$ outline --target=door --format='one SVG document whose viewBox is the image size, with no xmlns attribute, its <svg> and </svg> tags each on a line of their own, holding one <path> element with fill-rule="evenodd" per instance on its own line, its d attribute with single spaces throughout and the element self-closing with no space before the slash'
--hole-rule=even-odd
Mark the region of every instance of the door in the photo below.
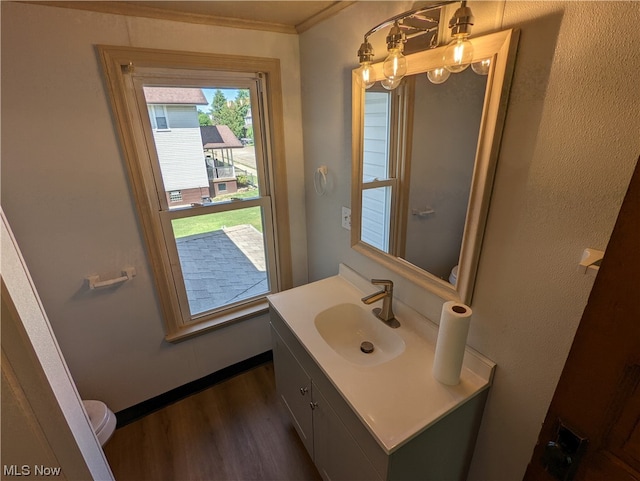
<svg viewBox="0 0 640 481">
<path fill-rule="evenodd" d="M 640 479 L 640 214 L 640 164 L 639 160 L 625 198 L 566 363 L 525 475 L 525 480 L 550 480 L 559 479 L 627 481 Z"/>
<path fill-rule="evenodd" d="M 313 430 L 313 417 L 310 405 L 312 398 L 312 389 L 311 380 L 303 368 L 282 339 L 276 330 L 272 326 L 272 341 L 277 393 L 290 415 L 294 426 L 311 458 L 314 459 Z"/>
<path fill-rule="evenodd" d="M 2 461 L 0 479 L 9 481 L 25 476 L 32 479 L 83 480 L 93 479 L 106 481 L 114 479 L 105 456 L 82 407 L 82 403 L 56 340 L 47 316 L 8 222 L 0 207 L 1 269 L 0 275 L 1 365 L 1 402 L 0 457 Z"/>
<path fill-rule="evenodd" d="M 316 385 L 313 384 L 313 405 L 314 461 L 324 481 L 381 481 L 373 466 L 367 458 L 358 444 Z"/>
</svg>

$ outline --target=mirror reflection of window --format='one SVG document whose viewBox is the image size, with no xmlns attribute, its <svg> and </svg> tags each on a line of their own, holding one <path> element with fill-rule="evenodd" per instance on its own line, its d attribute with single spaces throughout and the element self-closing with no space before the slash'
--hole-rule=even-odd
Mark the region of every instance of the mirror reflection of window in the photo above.
<svg viewBox="0 0 640 481">
<path fill-rule="evenodd" d="M 386 253 L 390 253 L 390 231 L 391 209 L 391 187 L 381 187 L 363 190 L 362 197 L 362 212 L 361 235 L 362 241 Z"/>
<path fill-rule="evenodd" d="M 390 174 L 389 148 L 390 138 L 390 113 L 391 107 L 390 92 L 386 91 L 382 92 L 366 91 L 365 96 L 363 149 L 363 182 L 370 182 L 374 180 L 382 180 L 388 178 Z"/>
<path fill-rule="evenodd" d="M 395 176 L 392 172 L 392 164 L 390 156 L 390 145 L 391 93 L 387 91 L 367 91 L 365 95 L 364 108 L 363 165 L 362 217 L 361 226 L 361 240 L 385 252 L 390 253 L 391 209 L 394 192 L 393 187 L 390 183 Z"/>
</svg>

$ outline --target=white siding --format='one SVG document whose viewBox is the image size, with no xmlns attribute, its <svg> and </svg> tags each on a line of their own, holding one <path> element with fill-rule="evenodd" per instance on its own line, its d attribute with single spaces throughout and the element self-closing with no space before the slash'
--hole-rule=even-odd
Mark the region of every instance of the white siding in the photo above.
<svg viewBox="0 0 640 481">
<path fill-rule="evenodd" d="M 390 98 L 389 92 L 366 92 L 365 97 L 364 131 L 363 150 L 363 181 L 366 182 L 377 178 L 381 180 L 388 178 L 389 140 Z"/>
<path fill-rule="evenodd" d="M 362 208 L 361 237 L 362 241 L 379 249 L 385 252 L 389 252 L 389 240 L 390 212 L 392 187 L 381 187 L 379 188 L 369 189 L 363 190 L 362 197 Z"/>
<path fill-rule="evenodd" d="M 199 124 L 197 112 L 197 107 L 193 105 L 166 105 L 166 108 L 169 119 L 170 128 L 195 128 L 199 129 Z"/>
<path fill-rule="evenodd" d="M 181 190 L 190 188 L 209 187 L 208 179 L 202 146 L 200 130 L 195 106 L 167 106 L 169 130 L 153 130 L 154 138 L 161 168 L 165 191 Z"/>
</svg>

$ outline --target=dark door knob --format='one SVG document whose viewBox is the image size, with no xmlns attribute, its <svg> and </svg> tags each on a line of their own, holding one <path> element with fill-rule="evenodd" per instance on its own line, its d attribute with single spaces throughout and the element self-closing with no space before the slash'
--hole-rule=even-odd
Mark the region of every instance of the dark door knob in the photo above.
<svg viewBox="0 0 640 481">
<path fill-rule="evenodd" d="M 562 446 L 556 442 L 550 440 L 545 447 L 542 462 L 548 472 L 558 479 L 562 480 L 566 480 L 566 475 L 572 463 L 572 459 L 570 455 L 566 453 Z"/>
</svg>

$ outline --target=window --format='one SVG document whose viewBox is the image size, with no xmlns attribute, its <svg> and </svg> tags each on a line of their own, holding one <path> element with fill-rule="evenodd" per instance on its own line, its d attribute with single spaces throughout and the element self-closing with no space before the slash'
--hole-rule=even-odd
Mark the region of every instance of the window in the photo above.
<svg viewBox="0 0 640 481">
<path fill-rule="evenodd" d="M 135 194 L 166 323 L 168 341 L 179 340 L 205 329 L 214 328 L 267 310 L 266 295 L 291 286 L 291 273 L 284 159 L 279 67 L 275 60 L 183 53 L 113 47 L 100 47 L 129 168 L 132 186 Z M 213 126 L 199 126 L 198 111 L 211 109 L 215 121 Z M 214 171 L 232 176 L 216 184 Z M 246 111 L 251 110 L 251 125 L 246 124 Z M 241 174 L 253 182 L 237 182 Z M 241 142 L 249 134 L 251 142 Z"/>
<path fill-rule="evenodd" d="M 376 91 L 375 88 L 365 92 L 364 103 L 364 113 L 362 179 L 362 201 L 361 230 L 360 237 L 362 241 L 384 252 L 390 253 L 392 216 L 392 206 L 395 193 L 396 177 L 391 146 L 391 130 L 392 106 L 391 92 L 384 90 Z"/>
<path fill-rule="evenodd" d="M 149 105 L 149 111 L 153 129 L 164 130 L 169 130 L 168 118 L 166 108 L 164 105 Z"/>
</svg>

